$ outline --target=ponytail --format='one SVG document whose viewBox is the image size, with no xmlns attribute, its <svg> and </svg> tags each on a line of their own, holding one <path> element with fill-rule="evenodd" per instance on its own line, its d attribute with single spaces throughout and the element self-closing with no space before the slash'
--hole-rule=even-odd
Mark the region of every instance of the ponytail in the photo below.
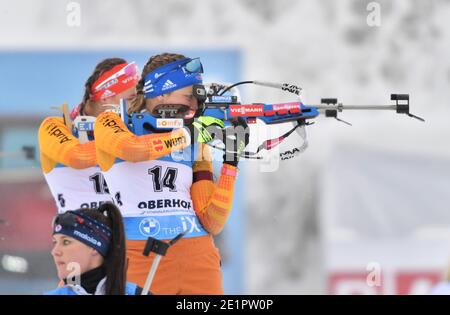
<svg viewBox="0 0 450 315">
<path fill-rule="evenodd" d="M 113 203 L 107 203 L 102 205 L 98 209 L 98 211 L 106 215 L 109 220 L 112 232 L 112 236 L 109 250 L 104 263 L 106 272 L 105 295 L 125 295 L 126 275 L 126 260 L 125 237 L 123 218 L 118 208 Z"/>
<path fill-rule="evenodd" d="M 109 248 L 107 254 L 104 258 L 103 266 L 106 273 L 105 291 L 105 295 L 125 295 L 126 277 L 126 258 L 125 235 L 123 220 L 123 218 L 118 208 L 113 203 L 108 202 L 101 205 L 96 209 L 83 209 L 83 213 L 104 224 L 110 227 L 112 234 Z"/>
</svg>

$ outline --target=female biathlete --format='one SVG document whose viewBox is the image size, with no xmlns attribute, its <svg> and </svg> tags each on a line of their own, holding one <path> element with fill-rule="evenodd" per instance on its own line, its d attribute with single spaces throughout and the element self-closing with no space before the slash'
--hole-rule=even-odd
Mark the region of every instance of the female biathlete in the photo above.
<svg viewBox="0 0 450 315">
<path fill-rule="evenodd" d="M 45 177 L 55 201 L 59 213 L 69 210 L 73 210 L 81 208 L 95 208 L 107 201 L 111 201 L 114 196 L 110 196 L 108 188 L 103 176 L 97 165 L 95 149 L 95 142 L 91 136 L 87 143 L 80 143 L 78 139 L 60 117 L 48 117 L 42 123 L 38 132 L 41 166 Z M 96 116 L 106 109 L 105 104 L 118 104 L 121 97 L 130 100 L 136 96 L 136 84 L 139 78 L 136 65 L 119 58 L 110 58 L 102 61 L 96 66 L 94 71 L 85 84 L 85 91 L 82 103 L 72 111 L 71 118 L 75 119 L 77 115 Z"/>
<path fill-rule="evenodd" d="M 232 153 L 227 154 L 217 183 L 213 183 L 211 158 L 207 148 L 203 143 L 211 140 L 209 131 L 211 127 L 223 128 L 223 122 L 211 117 L 193 118 L 198 104 L 192 87 L 202 84 L 202 66 L 198 58 L 194 59 L 187 58 L 182 55 L 165 53 L 151 57 L 145 66 L 137 88 L 138 95 L 129 112 L 134 113 L 148 112 L 156 116 L 163 109 L 175 109 L 182 114 L 187 127 L 173 130 L 171 137 L 177 140 L 163 139 L 159 133 L 142 136 L 137 136 L 130 132 L 116 113 L 104 112 L 98 116 L 94 128 L 98 163 L 108 183 L 111 194 L 120 194 L 122 203 L 120 207 L 124 220 L 127 239 L 128 279 L 143 287 L 154 256 L 152 253 L 148 258 L 142 255 L 147 238 L 151 237 L 161 240 L 170 240 L 181 232 L 187 233 L 169 251 L 161 261 L 150 289 L 155 294 L 223 294 L 219 252 L 214 243 L 212 236 L 222 230 L 228 218 L 232 204 L 234 184 L 237 172 L 238 154 Z M 148 141 L 136 143 L 136 138 L 147 137 Z M 238 146 L 246 147 L 247 140 Z M 190 156 L 197 156 L 196 162 Z"/>
<path fill-rule="evenodd" d="M 117 207 L 111 203 L 105 203 L 96 209 L 80 209 L 73 211 L 67 211 L 56 216 L 53 223 L 53 248 L 51 252 L 56 266 L 58 277 L 64 283 L 59 287 L 45 294 L 49 295 L 141 295 L 142 289 L 134 284 L 126 282 L 126 270 L 125 237 L 122 217 Z"/>
</svg>

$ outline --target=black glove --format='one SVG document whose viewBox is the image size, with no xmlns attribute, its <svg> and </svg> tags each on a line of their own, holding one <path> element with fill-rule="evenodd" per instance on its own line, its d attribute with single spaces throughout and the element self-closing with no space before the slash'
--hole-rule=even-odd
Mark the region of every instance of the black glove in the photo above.
<svg viewBox="0 0 450 315">
<path fill-rule="evenodd" d="M 231 120 L 232 126 L 225 128 L 225 137 L 224 142 L 225 146 L 224 163 L 237 167 L 240 157 L 244 151 L 249 142 L 250 133 L 246 120 L 239 116 L 236 120 Z"/>
</svg>

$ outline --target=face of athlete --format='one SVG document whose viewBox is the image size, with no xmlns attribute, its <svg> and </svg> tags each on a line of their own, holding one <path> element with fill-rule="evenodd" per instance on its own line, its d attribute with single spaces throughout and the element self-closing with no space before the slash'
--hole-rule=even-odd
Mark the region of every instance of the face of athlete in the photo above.
<svg viewBox="0 0 450 315">
<path fill-rule="evenodd" d="M 193 118 L 198 107 L 198 103 L 197 99 L 193 96 L 193 86 L 188 86 L 174 91 L 170 93 L 159 96 L 152 99 L 146 99 L 146 110 L 157 117 L 158 114 L 156 109 L 160 107 L 173 107 L 169 105 L 179 108 L 177 116 L 176 117 L 188 119 Z"/>
<path fill-rule="evenodd" d="M 62 234 L 53 234 L 53 248 L 51 252 L 56 266 L 58 278 L 62 280 L 68 277 L 78 275 L 103 265 L 103 258 L 96 250 L 73 238 Z"/>
<path fill-rule="evenodd" d="M 116 95 L 101 100 L 97 102 L 91 102 L 88 104 L 92 106 L 86 106 L 84 110 L 84 115 L 96 117 L 106 110 L 109 109 L 108 106 L 103 106 L 108 104 L 117 105 L 119 104 L 121 99 L 125 99 L 127 105 L 129 106 L 131 102 L 136 96 L 136 88 L 132 87 Z"/>
</svg>

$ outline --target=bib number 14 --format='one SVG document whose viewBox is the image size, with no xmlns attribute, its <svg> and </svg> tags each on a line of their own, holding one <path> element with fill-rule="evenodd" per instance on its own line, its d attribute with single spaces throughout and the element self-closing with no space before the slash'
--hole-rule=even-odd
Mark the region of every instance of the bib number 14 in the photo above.
<svg viewBox="0 0 450 315">
<path fill-rule="evenodd" d="M 162 167 L 160 166 L 156 166 L 148 170 L 148 174 L 152 176 L 154 191 L 157 192 L 162 192 L 164 187 L 168 188 L 172 192 L 176 192 L 176 187 L 175 182 L 177 177 L 178 169 L 169 167 L 168 166 L 164 174 L 161 179 L 162 171 Z"/>
</svg>

